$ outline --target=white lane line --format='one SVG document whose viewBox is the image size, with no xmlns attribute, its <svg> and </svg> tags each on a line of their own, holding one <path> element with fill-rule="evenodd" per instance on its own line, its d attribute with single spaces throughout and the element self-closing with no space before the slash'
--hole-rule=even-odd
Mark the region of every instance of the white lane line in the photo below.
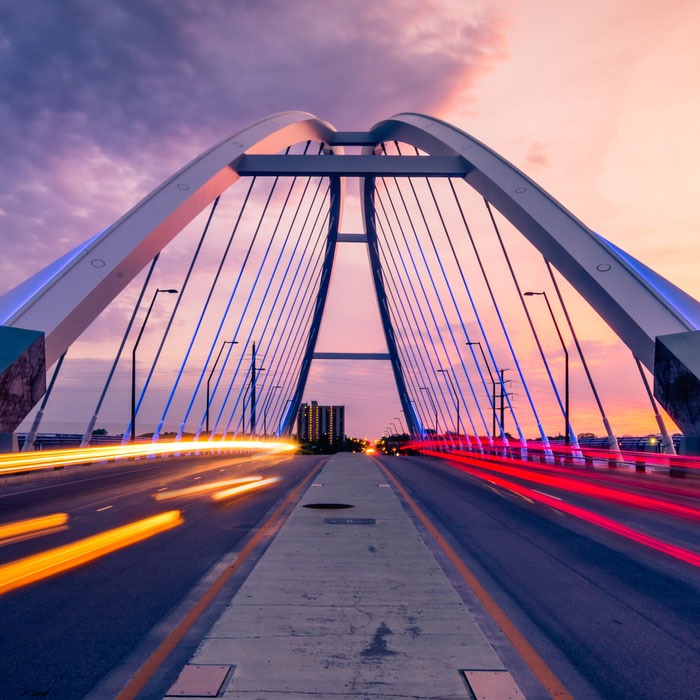
<svg viewBox="0 0 700 700">
<path fill-rule="evenodd" d="M 97 510 L 96 512 L 100 512 L 105 511 L 109 509 L 113 508 L 113 505 L 109 505 L 98 509 Z"/>
<path fill-rule="evenodd" d="M 551 494 L 534 489 L 531 489 L 535 492 L 558 501 L 563 501 L 563 498 L 555 496 Z"/>
</svg>

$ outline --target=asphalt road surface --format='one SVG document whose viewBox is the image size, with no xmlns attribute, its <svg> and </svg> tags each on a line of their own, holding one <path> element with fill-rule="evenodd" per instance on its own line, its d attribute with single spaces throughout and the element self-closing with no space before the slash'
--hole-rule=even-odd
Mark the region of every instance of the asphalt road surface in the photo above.
<svg viewBox="0 0 700 700">
<path fill-rule="evenodd" d="M 700 571 L 694 566 L 572 516 L 455 469 L 438 459 L 405 457 L 382 459 L 503 609 L 577 699 L 634 700 L 683 700 L 700 697 Z M 645 533 L 700 554 L 700 522 L 594 499 L 577 493 L 528 483 L 530 487 Z M 668 500 L 690 505 L 694 499 L 666 496 Z"/>
<path fill-rule="evenodd" d="M 280 456 L 270 457 L 141 460 L 124 465 L 66 469 L 0 488 L 0 524 L 62 511 L 70 516 L 66 529 L 0 546 L 0 565 L 169 510 L 181 510 L 183 524 L 73 570 L 0 595 L 0 699 L 47 698 L 51 700 L 81 699 L 112 669 L 124 661 L 222 557 L 238 549 L 241 542 L 261 520 L 320 461 L 318 457 Z M 209 493 L 156 501 L 153 494 L 249 475 L 278 476 L 282 479 L 268 490 L 221 503 L 212 503 Z"/>
</svg>

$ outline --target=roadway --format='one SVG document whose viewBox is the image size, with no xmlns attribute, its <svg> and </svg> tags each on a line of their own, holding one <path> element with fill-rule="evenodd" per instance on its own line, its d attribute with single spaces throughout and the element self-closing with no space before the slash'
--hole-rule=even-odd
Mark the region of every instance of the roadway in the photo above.
<svg viewBox="0 0 700 700">
<path fill-rule="evenodd" d="M 168 633 L 171 622 L 164 621 L 222 559 L 228 561 L 265 514 L 321 461 L 318 457 L 288 456 L 235 458 L 224 457 L 139 460 L 113 465 L 70 468 L 0 488 L 1 524 L 62 511 L 70 516 L 66 527 L 46 534 L 0 545 L 0 565 L 176 508 L 182 513 L 183 524 L 103 557 L 87 565 L 0 595 L 0 699 L 41 698 L 68 700 L 83 698 L 108 672 L 124 663 L 137 647 L 147 654 Z M 265 491 L 219 503 L 211 503 L 211 492 L 156 501 L 152 495 L 249 475 L 280 476 L 281 480 Z"/>
<path fill-rule="evenodd" d="M 700 685 L 700 577 L 697 567 L 671 557 L 499 485 L 462 472 L 435 458 L 394 457 L 381 459 L 510 618 L 578 700 L 608 699 L 623 700 L 685 700 L 696 696 Z M 569 490 L 534 485 L 525 478 L 512 478 L 513 482 L 568 503 L 699 554 L 698 520 L 685 519 L 648 509 L 644 510 L 597 499 Z M 503 639 L 495 625 L 481 612 L 482 625 L 496 648 L 503 647 Z M 698 508 L 699 499 L 690 495 L 666 494 L 663 501 Z M 616 485 L 618 491 L 639 495 L 642 488 Z M 462 593 L 477 610 L 480 606 L 468 590 Z M 655 482 L 662 487 L 669 487 L 668 479 Z M 578 482 L 585 485 L 588 480 L 585 474 Z"/>
<path fill-rule="evenodd" d="M 321 464 L 321 458 L 296 456 L 222 457 L 142 460 L 53 472 L 0 488 L 0 524 L 55 512 L 68 513 L 67 527 L 28 539 L 0 544 L 0 565 L 171 509 L 181 510 L 183 524 L 69 572 L 0 595 L 0 699 L 44 698 L 65 700 L 112 697 L 107 691 L 121 686 L 182 617 L 182 610 L 245 543 L 285 495 Z M 563 503 L 578 507 L 699 554 L 698 521 L 600 500 L 576 491 L 535 484 L 523 476 L 509 478 L 560 501 L 561 508 L 542 503 L 431 458 L 401 457 L 381 460 L 421 507 L 448 542 L 577 700 L 682 699 L 693 697 L 700 684 L 700 578 L 698 568 L 563 512 Z M 156 501 L 153 495 L 249 475 L 281 475 L 282 480 L 265 491 L 215 505 L 209 492 Z M 497 651 L 518 678 L 528 673 L 497 627 L 435 546 L 434 555 L 446 568 Z M 676 488 L 663 496 L 666 502 L 698 510 L 698 497 Z M 646 481 L 669 488 L 668 480 L 643 477 L 637 486 L 613 485 L 619 492 L 639 496 L 651 493 L 641 487 Z M 212 609 L 181 654 L 181 664 L 218 612 Z M 219 610 L 254 563 L 254 557 L 217 603 Z M 581 484 L 589 483 L 592 472 L 582 472 Z"/>
</svg>

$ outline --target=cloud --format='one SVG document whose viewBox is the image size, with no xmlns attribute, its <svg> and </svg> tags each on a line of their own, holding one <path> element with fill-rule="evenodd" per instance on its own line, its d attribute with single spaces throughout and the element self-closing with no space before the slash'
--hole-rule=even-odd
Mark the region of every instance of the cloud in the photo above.
<svg viewBox="0 0 700 700">
<path fill-rule="evenodd" d="M 526 163 L 534 168 L 549 165 L 549 158 L 545 144 L 540 141 L 533 141 L 526 155 Z"/>
<path fill-rule="evenodd" d="M 444 0 L 391 0 L 383 3 L 304 0 L 292 3 L 270 0 L 255 2 L 152 0 L 148 4 L 133 0 L 96 4 L 86 0 L 41 0 L 4 9 L 0 41 L 0 146 L 2 150 L 0 202 L 0 242 L 4 245 L 7 261 L 25 260 L 27 270 L 8 263 L 2 266 L 4 284 L 10 286 L 107 225 L 178 168 L 211 144 L 271 113 L 293 109 L 311 111 L 345 129 L 364 129 L 381 119 L 402 110 L 438 112 L 443 100 L 474 81 L 500 57 L 504 43 L 502 16 L 491 10 L 465 11 L 463 4 Z"/>
</svg>

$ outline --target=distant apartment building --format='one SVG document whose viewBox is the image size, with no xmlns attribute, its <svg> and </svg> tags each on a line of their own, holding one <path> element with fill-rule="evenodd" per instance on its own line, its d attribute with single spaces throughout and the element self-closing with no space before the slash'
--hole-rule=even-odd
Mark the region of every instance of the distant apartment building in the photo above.
<svg viewBox="0 0 700 700">
<path fill-rule="evenodd" d="M 344 440 L 345 436 L 344 427 L 344 406 L 320 406 L 315 400 L 310 404 L 302 403 L 297 416 L 297 438 L 302 441 L 315 442 L 319 440 L 321 436 L 326 435 L 330 443 Z"/>
</svg>

